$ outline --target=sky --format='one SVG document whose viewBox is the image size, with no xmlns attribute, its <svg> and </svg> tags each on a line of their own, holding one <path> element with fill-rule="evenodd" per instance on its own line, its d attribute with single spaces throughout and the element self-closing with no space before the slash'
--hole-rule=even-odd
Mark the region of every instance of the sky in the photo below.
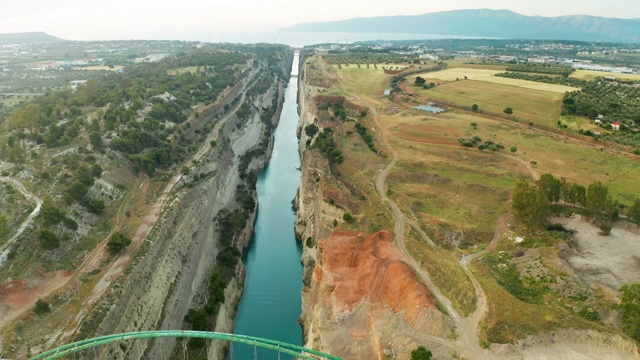
<svg viewBox="0 0 640 360">
<path fill-rule="evenodd" d="M 92 0 L 0 0 L 0 33 L 40 31 L 69 40 L 152 39 L 206 40 L 201 37 L 217 34 L 247 32 L 270 31 L 300 23 L 339 20 L 357 17 L 368 17 L 394 15 L 414 15 L 447 10 L 484 8 L 495 9 L 507 9 L 526 15 L 556 16 L 569 15 L 587 15 L 626 18 L 640 18 L 640 7 L 635 0 L 409 0 L 402 0 L 402 7 L 397 6 L 399 2 L 387 0 L 325 0 L 314 2 L 299 0 Z"/>
</svg>

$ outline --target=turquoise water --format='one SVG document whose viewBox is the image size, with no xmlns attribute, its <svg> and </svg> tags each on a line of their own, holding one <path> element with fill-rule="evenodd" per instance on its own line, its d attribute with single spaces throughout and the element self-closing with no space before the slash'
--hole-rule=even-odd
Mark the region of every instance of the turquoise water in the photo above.
<svg viewBox="0 0 640 360">
<path fill-rule="evenodd" d="M 298 122 L 296 97 L 298 88 L 297 77 L 292 77 L 285 92 L 285 99 L 278 127 L 274 132 L 275 140 L 273 154 L 267 167 L 259 175 L 257 183 L 259 206 L 255 227 L 255 234 L 243 258 L 247 271 L 243 293 L 235 320 L 235 333 L 267 338 L 302 346 L 302 330 L 298 320 L 301 310 L 302 266 L 300 262 L 301 248 L 295 238 L 294 227 L 295 218 L 291 202 L 295 197 L 300 181 L 300 172 L 294 168 L 300 163 L 297 147 L 296 129 Z M 254 359 L 254 348 L 237 344 L 233 344 L 233 353 L 227 358 L 242 359 Z M 258 359 L 279 359 L 276 352 L 257 348 Z M 293 73 L 297 75 L 298 59 L 297 53 L 293 65 Z M 282 359 L 290 358 L 282 354 Z"/>
</svg>

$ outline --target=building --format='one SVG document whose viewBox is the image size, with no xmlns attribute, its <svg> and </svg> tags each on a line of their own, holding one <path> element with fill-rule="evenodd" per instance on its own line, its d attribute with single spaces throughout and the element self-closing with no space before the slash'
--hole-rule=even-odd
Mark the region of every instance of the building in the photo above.
<svg viewBox="0 0 640 360">
<path fill-rule="evenodd" d="M 432 106 L 425 105 L 422 105 L 418 106 L 414 106 L 413 109 L 425 111 L 427 111 L 436 114 L 445 111 L 444 109 Z"/>
<path fill-rule="evenodd" d="M 616 122 L 611 123 L 613 130 L 618 131 L 620 130 L 620 125 L 621 127 L 622 123 L 616 121 Z"/>
</svg>

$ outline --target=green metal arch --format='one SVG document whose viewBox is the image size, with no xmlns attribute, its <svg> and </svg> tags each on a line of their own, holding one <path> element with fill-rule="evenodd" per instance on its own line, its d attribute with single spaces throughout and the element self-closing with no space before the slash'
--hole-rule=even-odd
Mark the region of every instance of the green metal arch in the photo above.
<svg viewBox="0 0 640 360">
<path fill-rule="evenodd" d="M 175 338 L 195 338 L 220 340 L 251 345 L 269 349 L 282 353 L 291 355 L 297 358 L 315 360 L 319 359 L 336 360 L 342 360 L 341 358 L 303 347 L 273 340 L 242 335 L 212 332 L 178 330 L 160 330 L 156 331 L 134 332 L 108 335 L 84 340 L 72 343 L 53 349 L 44 352 L 36 356 L 31 358 L 31 360 L 44 359 L 54 359 L 87 349 L 115 342 L 142 339 L 170 337 Z"/>
</svg>

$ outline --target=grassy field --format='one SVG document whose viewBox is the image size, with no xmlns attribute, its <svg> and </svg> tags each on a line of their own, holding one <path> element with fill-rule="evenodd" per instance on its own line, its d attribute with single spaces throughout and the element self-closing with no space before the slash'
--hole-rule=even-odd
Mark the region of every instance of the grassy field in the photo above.
<svg viewBox="0 0 640 360">
<path fill-rule="evenodd" d="M 587 80 L 593 80 L 599 77 L 612 76 L 618 79 L 640 80 L 640 75 L 634 74 L 625 74 L 604 72 L 600 71 L 582 70 L 576 70 L 569 76 L 575 78 Z"/>
<path fill-rule="evenodd" d="M 436 102 L 440 101 L 458 105 L 469 108 L 474 104 L 478 105 L 481 112 L 504 115 L 503 110 L 508 107 L 513 109 L 512 117 L 523 121 L 544 124 L 550 126 L 555 126 L 561 111 L 562 94 L 519 87 L 510 86 L 473 80 L 463 80 L 450 82 L 427 90 L 419 89 L 419 94 L 429 98 Z"/>
<path fill-rule="evenodd" d="M 387 83 L 391 77 L 391 76 L 384 73 L 383 66 L 390 66 L 378 64 L 376 69 L 371 65 L 368 69 L 365 65 L 355 66 L 357 65 L 344 66 L 340 69 L 337 65 L 332 66 L 333 70 L 339 75 L 346 87 L 347 91 L 361 95 L 369 96 L 382 95 L 384 90 L 389 88 Z"/>
<path fill-rule="evenodd" d="M 510 86 L 518 88 L 524 88 L 562 94 L 568 91 L 575 91 L 580 89 L 563 85 L 549 84 L 517 79 L 498 77 L 494 75 L 503 71 L 499 70 L 468 68 L 451 68 L 440 71 L 420 74 L 423 78 L 427 79 L 427 83 L 432 82 L 438 83 L 456 81 L 456 79 L 460 80 L 464 80 L 466 75 L 467 80 L 474 80 L 491 83 Z"/>
</svg>

